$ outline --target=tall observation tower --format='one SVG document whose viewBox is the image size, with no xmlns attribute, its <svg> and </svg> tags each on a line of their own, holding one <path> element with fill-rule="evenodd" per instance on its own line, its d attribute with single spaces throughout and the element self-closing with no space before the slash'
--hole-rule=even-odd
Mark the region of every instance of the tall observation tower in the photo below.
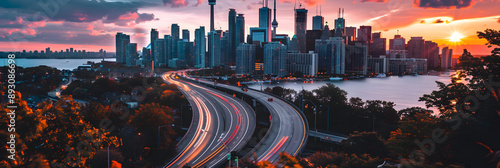
<svg viewBox="0 0 500 168">
<path fill-rule="evenodd" d="M 210 31 L 214 31 L 215 30 L 214 27 L 214 5 L 216 5 L 216 0 L 209 0 L 209 4 L 211 8 L 211 17 L 210 15 L 211 19 L 210 26 Z"/>
<path fill-rule="evenodd" d="M 273 30 L 272 34 L 272 38 L 276 38 L 276 28 L 278 27 L 278 23 L 276 19 L 276 0 L 274 0 L 274 18 L 272 24 Z"/>
</svg>

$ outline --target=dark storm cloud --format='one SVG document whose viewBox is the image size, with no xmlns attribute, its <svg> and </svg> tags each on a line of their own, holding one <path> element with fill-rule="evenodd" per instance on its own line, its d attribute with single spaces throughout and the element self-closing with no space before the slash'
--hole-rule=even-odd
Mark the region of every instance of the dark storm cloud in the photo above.
<svg viewBox="0 0 500 168">
<path fill-rule="evenodd" d="M 111 22 L 119 19 L 121 15 L 124 15 L 130 13 L 137 13 L 138 9 L 142 7 L 155 6 L 156 4 L 141 2 L 107 2 L 103 0 L 99 1 L 95 0 L 90 1 L 86 0 L 50 1 L 18 0 L 3 0 L 4 2 L 0 3 L 0 8 L 10 9 L 12 11 L 19 11 L 25 14 L 32 14 L 39 12 L 48 16 L 50 20 L 59 21 L 84 22 L 91 22 L 105 18 Z M 142 18 L 138 21 L 149 21 L 145 18 Z M 153 14 L 148 14 L 149 16 L 138 14 L 149 18 Z M 64 2 L 61 4 L 57 2 Z"/>
<path fill-rule="evenodd" d="M 473 0 L 414 0 L 414 5 L 415 7 L 426 8 L 446 9 L 452 9 L 457 8 L 455 9 L 465 8 L 469 7 L 473 5 Z"/>
</svg>

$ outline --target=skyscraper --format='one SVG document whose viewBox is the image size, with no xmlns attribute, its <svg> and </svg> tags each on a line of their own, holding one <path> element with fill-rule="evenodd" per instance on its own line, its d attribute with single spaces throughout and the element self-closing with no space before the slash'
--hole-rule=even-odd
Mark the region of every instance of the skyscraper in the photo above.
<svg viewBox="0 0 500 168">
<path fill-rule="evenodd" d="M 320 39 L 316 40 L 315 50 L 318 55 L 318 74 L 344 74 L 345 70 L 345 43 L 342 37 L 332 37 L 326 40 Z"/>
<path fill-rule="evenodd" d="M 345 71 L 347 74 L 354 75 L 352 74 L 361 75 L 366 75 L 367 73 L 367 66 L 368 50 L 366 45 L 363 45 L 358 44 L 354 45 L 346 45 L 345 48 Z"/>
<path fill-rule="evenodd" d="M 137 48 L 137 44 L 135 43 L 130 43 L 126 45 L 126 66 L 135 66 L 138 59 Z"/>
<path fill-rule="evenodd" d="M 264 46 L 264 74 L 267 75 L 285 76 L 287 74 L 286 69 L 287 46 L 277 42 L 270 42 Z"/>
<path fill-rule="evenodd" d="M 399 34 L 394 36 L 394 39 L 390 39 L 389 49 L 392 50 L 405 50 L 405 45 L 406 43 L 405 38 L 401 37 L 401 34 L 400 36 Z"/>
<path fill-rule="evenodd" d="M 246 74 L 248 75 L 252 75 L 255 68 L 255 52 L 256 50 L 255 45 L 251 44 L 241 43 L 238 47 L 236 51 L 236 74 L 238 75 L 242 75 Z"/>
<path fill-rule="evenodd" d="M 172 36 L 170 35 L 164 35 L 165 53 L 165 64 L 168 64 L 169 60 L 173 59 L 172 50 Z"/>
<path fill-rule="evenodd" d="M 449 68 L 448 59 L 449 51 L 448 47 L 444 47 L 443 49 L 442 47 L 441 58 L 441 68 L 443 69 L 447 69 Z"/>
<path fill-rule="evenodd" d="M 435 68 L 439 67 L 439 48 L 437 43 L 430 41 L 425 41 L 425 47 L 424 57 L 427 59 L 429 68 Z"/>
<path fill-rule="evenodd" d="M 373 56 L 374 57 L 379 57 L 382 55 L 386 55 L 386 38 L 381 38 L 381 32 L 377 32 L 372 34 L 372 42 L 370 47 L 369 55 Z"/>
<path fill-rule="evenodd" d="M 153 55 L 154 54 L 155 67 L 159 67 L 166 64 L 167 63 L 167 59 L 164 57 L 166 56 L 165 51 L 166 53 L 165 46 L 165 39 L 161 39 L 159 38 L 155 40 L 153 44 L 154 44 L 155 48 L 154 51 Z"/>
<path fill-rule="evenodd" d="M 159 31 L 158 33 L 157 29 L 151 29 L 150 37 L 151 51 L 151 56 L 152 54 L 153 58 L 142 58 L 144 59 L 148 62 L 156 59 L 154 54 L 155 52 L 156 47 L 154 43 L 155 43 L 155 40 L 159 38 Z"/>
<path fill-rule="evenodd" d="M 209 4 L 211 9 L 210 12 L 211 10 L 210 17 L 210 32 L 214 31 L 215 30 L 214 25 L 214 5 L 216 5 L 216 0 L 209 0 Z"/>
<path fill-rule="evenodd" d="M 408 42 L 408 57 L 411 58 L 425 58 L 425 40 L 422 38 L 424 37 L 411 37 L 411 38 Z"/>
<path fill-rule="evenodd" d="M 360 28 L 358 30 L 358 36 L 357 41 L 362 43 L 363 45 L 367 45 L 368 49 L 369 52 L 371 48 L 372 36 L 372 27 L 370 26 L 360 26 Z"/>
<path fill-rule="evenodd" d="M 356 35 L 357 28 L 355 27 L 345 27 L 346 45 L 347 44 L 348 44 L 352 45 L 356 39 L 357 36 Z"/>
<path fill-rule="evenodd" d="M 205 62 L 206 44 L 205 29 L 204 25 L 203 27 L 202 25 L 201 27 L 195 30 L 195 44 L 194 55 L 195 59 L 194 61 L 195 67 L 200 68 L 204 68 L 206 67 Z"/>
<path fill-rule="evenodd" d="M 221 46 L 220 42 L 221 38 L 221 33 L 223 33 L 219 30 L 220 31 L 213 31 L 208 33 L 208 47 L 209 60 L 206 60 L 208 64 L 208 67 L 212 68 L 213 67 L 222 65 L 221 54 Z"/>
<path fill-rule="evenodd" d="M 307 10 L 303 8 L 299 9 L 295 9 L 295 34 L 297 37 L 298 42 L 299 52 L 305 53 L 306 51 L 306 40 L 307 20 L 307 16 L 308 10 Z"/>
<path fill-rule="evenodd" d="M 189 43 L 190 39 L 190 33 L 188 29 L 183 29 L 182 32 L 182 38 L 183 40 L 187 40 Z"/>
<path fill-rule="evenodd" d="M 177 41 L 179 41 L 180 35 L 180 26 L 179 28 L 178 24 L 172 24 L 171 27 L 171 34 L 172 38 L 171 42 L 172 46 L 171 50 L 172 52 L 172 58 L 178 58 L 178 52 Z"/>
<path fill-rule="evenodd" d="M 324 17 L 320 15 L 316 15 L 318 16 L 314 16 L 312 20 L 313 20 L 313 30 L 322 30 L 324 27 Z"/>
<path fill-rule="evenodd" d="M 268 8 L 267 0 L 263 0 L 265 1 L 262 8 L 259 8 L 259 28 L 263 28 L 266 29 L 266 41 L 264 42 L 270 42 L 272 37 L 271 28 L 271 10 L 272 9 Z"/>
<path fill-rule="evenodd" d="M 235 36 L 236 46 L 240 46 L 238 45 L 245 42 L 245 21 L 244 14 L 238 14 L 237 18 L 236 16 L 236 21 Z"/>
<path fill-rule="evenodd" d="M 118 32 L 115 37 L 116 51 L 116 62 L 121 64 L 125 64 L 126 62 L 126 47 L 130 42 L 130 36 L 122 33 L 123 32 Z"/>
<path fill-rule="evenodd" d="M 236 42 L 236 13 L 235 9 L 230 9 L 228 16 L 228 47 L 227 60 L 229 65 L 233 65 L 235 64 L 236 54 L 236 49 L 239 44 L 239 42 Z"/>
<path fill-rule="evenodd" d="M 335 20 L 335 35 L 333 36 L 337 37 L 341 37 L 345 36 L 345 19 L 343 17 L 343 9 L 340 9 L 339 7 L 339 14 L 338 19 Z M 342 14 L 341 12 L 342 10 Z"/>
</svg>

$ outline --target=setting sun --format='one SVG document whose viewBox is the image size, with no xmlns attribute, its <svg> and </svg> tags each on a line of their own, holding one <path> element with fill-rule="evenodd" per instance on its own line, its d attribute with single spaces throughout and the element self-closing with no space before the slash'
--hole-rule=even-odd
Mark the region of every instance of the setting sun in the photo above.
<svg viewBox="0 0 500 168">
<path fill-rule="evenodd" d="M 461 33 L 457 32 L 453 32 L 449 39 L 450 42 L 460 42 L 463 37 L 464 39 L 464 37 Z"/>
</svg>

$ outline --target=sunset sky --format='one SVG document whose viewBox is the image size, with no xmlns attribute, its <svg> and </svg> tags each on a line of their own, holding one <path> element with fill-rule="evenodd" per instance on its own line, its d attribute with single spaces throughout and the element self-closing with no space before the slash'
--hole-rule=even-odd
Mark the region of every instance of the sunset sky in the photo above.
<svg viewBox="0 0 500 168">
<path fill-rule="evenodd" d="M 96 51 L 102 48 L 110 52 L 114 52 L 115 34 L 119 31 L 131 35 L 131 42 L 138 43 L 139 49 L 148 44 L 150 28 L 158 28 L 161 38 L 165 34 L 170 34 L 170 25 L 177 22 L 182 29 L 190 29 L 192 40 L 194 36 L 194 29 L 204 25 L 209 30 L 209 8 L 207 0 L 110 0 L 104 1 L 90 0 L 1 0 L 0 5 L 0 51 L 42 50 L 49 46 L 53 50 L 59 50 L 72 47 L 79 50 Z M 391 39 L 399 29 L 400 34 L 408 40 L 412 37 L 420 37 L 437 42 L 441 47 L 448 46 L 454 49 L 454 54 L 461 54 L 464 48 L 477 55 L 484 55 L 489 54 L 491 50 L 484 45 L 486 41 L 477 38 L 476 32 L 488 28 L 500 30 L 500 0 L 351 0 L 302 0 L 297 2 L 297 8 L 301 2 L 308 11 L 308 29 L 312 28 L 312 17 L 319 13 L 316 5 L 321 5 L 321 14 L 330 25 L 338 16 L 338 8 L 345 8 L 346 26 L 372 25 L 374 32 L 381 31 L 384 38 Z M 258 27 L 258 8 L 262 7 L 262 1 L 256 0 L 218 0 L 215 9 L 215 26 L 226 31 L 228 12 L 230 8 L 236 9 L 237 13 L 245 14 L 246 26 L 246 34 L 250 27 Z M 294 0 L 278 0 L 277 20 L 279 24 L 278 33 L 293 35 Z M 450 38 L 454 33 L 463 36 L 460 42 L 450 42 Z M 273 0 L 269 0 L 269 7 L 272 8 Z"/>
</svg>

